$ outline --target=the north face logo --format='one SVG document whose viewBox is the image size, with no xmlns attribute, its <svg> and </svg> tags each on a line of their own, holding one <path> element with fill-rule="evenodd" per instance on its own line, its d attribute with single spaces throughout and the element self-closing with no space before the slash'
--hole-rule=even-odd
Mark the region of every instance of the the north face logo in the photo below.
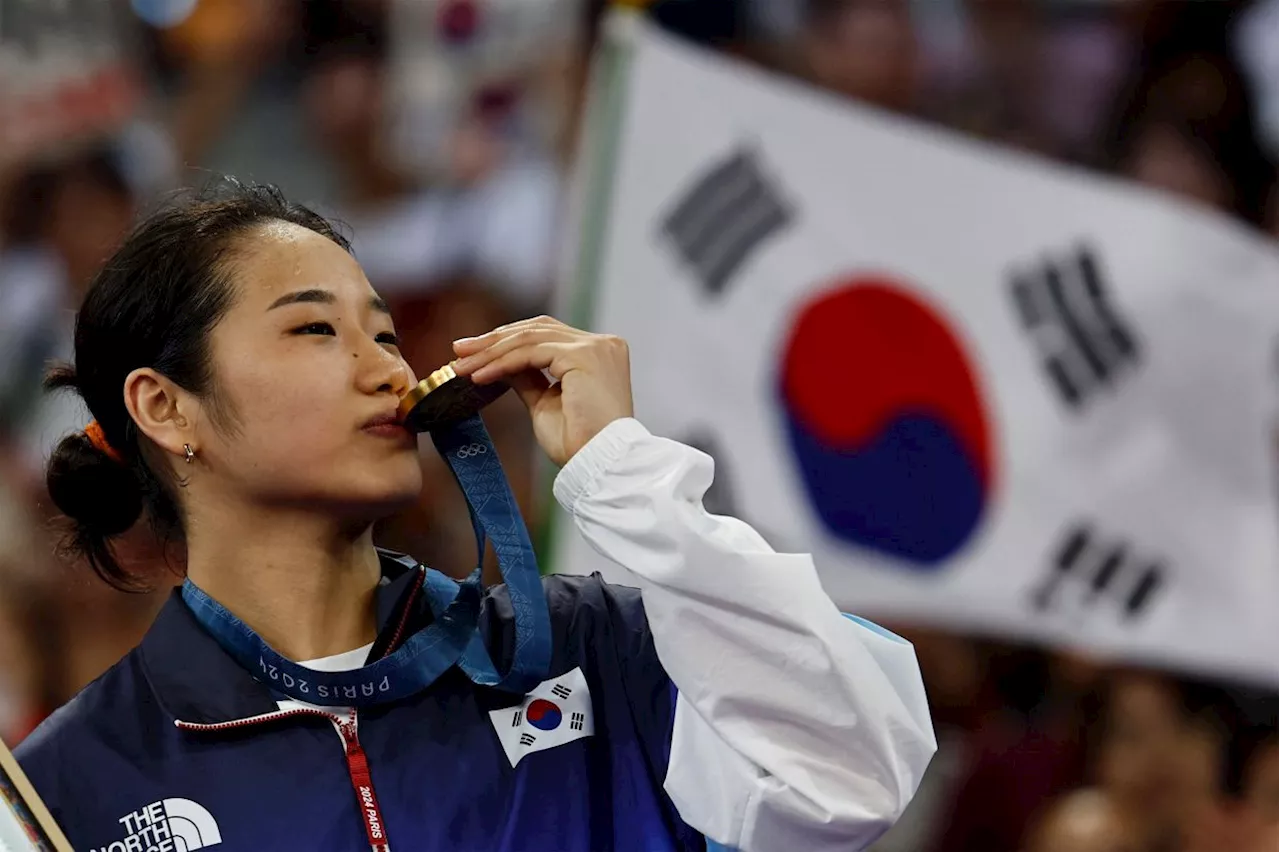
<svg viewBox="0 0 1280 852">
<path fill-rule="evenodd" d="M 155 802 L 118 820 L 126 831 L 126 836 L 107 845 L 89 850 L 89 852 L 188 852 L 220 844 L 222 839 L 216 822 L 207 809 L 193 801 L 181 798 L 172 798 Z"/>
</svg>

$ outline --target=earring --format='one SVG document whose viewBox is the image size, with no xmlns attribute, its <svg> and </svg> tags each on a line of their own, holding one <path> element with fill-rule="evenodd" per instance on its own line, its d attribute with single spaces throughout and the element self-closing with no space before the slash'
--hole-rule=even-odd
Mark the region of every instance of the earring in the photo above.
<svg viewBox="0 0 1280 852">
<path fill-rule="evenodd" d="M 195 451 L 189 443 L 184 444 L 185 460 L 187 464 L 193 463 L 195 459 Z"/>
</svg>

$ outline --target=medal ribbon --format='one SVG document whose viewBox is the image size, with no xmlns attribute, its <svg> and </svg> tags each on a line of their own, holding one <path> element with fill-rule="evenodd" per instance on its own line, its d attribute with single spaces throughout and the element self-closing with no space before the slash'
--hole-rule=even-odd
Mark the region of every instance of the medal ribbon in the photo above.
<svg viewBox="0 0 1280 852">
<path fill-rule="evenodd" d="M 488 432 L 478 414 L 432 433 L 433 442 L 448 464 L 467 501 L 477 544 L 477 568 L 461 584 L 434 570 L 424 567 L 421 582 L 435 619 L 384 658 L 358 669 L 342 672 L 319 672 L 299 665 L 276 652 L 249 627 L 187 579 L 180 593 L 195 617 L 227 653 L 259 679 L 284 695 L 307 703 L 365 706 L 397 700 L 424 690 L 456 663 L 474 683 L 524 694 L 546 678 L 551 656 L 550 618 L 531 542 Z M 480 576 L 486 538 L 492 542 L 515 616 L 515 649 L 507 672 L 499 673 L 477 628 L 484 591 Z"/>
</svg>

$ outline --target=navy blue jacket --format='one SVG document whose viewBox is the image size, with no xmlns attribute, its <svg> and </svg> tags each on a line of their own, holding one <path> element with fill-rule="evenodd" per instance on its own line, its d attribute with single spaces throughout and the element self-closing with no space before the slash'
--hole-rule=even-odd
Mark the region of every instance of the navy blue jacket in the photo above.
<svg viewBox="0 0 1280 852">
<path fill-rule="evenodd" d="M 324 716 L 279 713 L 274 692 L 231 659 L 198 623 L 175 591 L 139 646 L 47 720 L 16 750 L 20 763 L 78 852 L 213 848 L 262 852 L 352 852 L 371 848 L 347 745 Z M 490 711 L 519 704 L 524 697 L 476 686 L 454 668 L 427 690 L 406 700 L 359 711 L 358 740 L 375 791 L 388 847 L 394 850 L 554 850 L 561 852 L 703 850 L 706 841 L 682 821 L 663 789 L 671 739 L 675 691 L 657 658 L 638 591 L 606 584 L 597 576 L 544 578 L 554 635 L 552 677 L 581 668 L 590 693 L 595 735 L 524 756 L 513 769 L 496 735 Z M 395 641 L 431 618 L 405 562 L 384 556 L 384 569 L 392 579 L 378 590 L 379 637 L 370 658 L 388 653 Z M 505 667 L 513 639 L 512 612 L 500 586 L 488 593 L 480 625 L 497 664 Z M 218 726 L 185 730 L 179 722 Z"/>
</svg>

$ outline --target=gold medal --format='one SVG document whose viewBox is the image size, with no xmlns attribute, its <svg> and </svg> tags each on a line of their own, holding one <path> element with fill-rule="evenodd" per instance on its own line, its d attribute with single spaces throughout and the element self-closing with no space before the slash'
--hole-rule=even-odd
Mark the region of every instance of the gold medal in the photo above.
<svg viewBox="0 0 1280 852">
<path fill-rule="evenodd" d="M 476 384 L 469 377 L 457 375 L 452 362 L 430 374 L 402 397 L 399 407 L 399 415 L 404 426 L 414 433 L 428 432 L 470 417 L 505 393 L 510 387 L 507 383 L 499 381 L 483 385 Z"/>
</svg>

